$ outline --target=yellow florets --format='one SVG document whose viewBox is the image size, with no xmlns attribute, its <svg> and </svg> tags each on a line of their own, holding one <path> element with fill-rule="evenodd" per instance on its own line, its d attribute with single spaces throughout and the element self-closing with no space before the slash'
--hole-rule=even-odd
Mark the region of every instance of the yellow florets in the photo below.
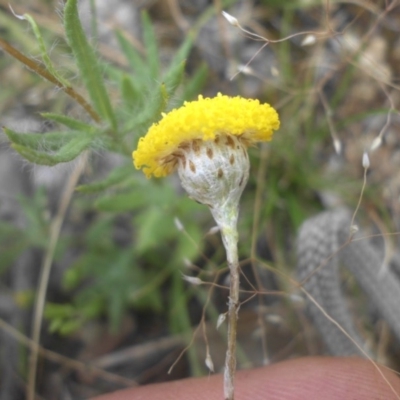
<svg viewBox="0 0 400 400">
<path fill-rule="evenodd" d="M 277 112 L 268 104 L 262 104 L 257 100 L 238 97 L 229 97 L 219 93 L 215 98 L 204 98 L 200 95 L 197 101 L 187 102 L 181 107 L 163 115 L 163 119 L 151 126 L 146 136 L 140 139 L 137 150 L 133 152 L 134 165 L 138 169 L 142 168 L 147 177 L 163 177 L 174 171 L 177 163 L 174 156 L 181 146 L 196 139 L 206 141 L 213 140 L 221 134 L 228 134 L 240 137 L 246 144 L 250 144 L 261 141 L 271 141 L 274 130 L 278 129 L 280 124 Z"/>
</svg>

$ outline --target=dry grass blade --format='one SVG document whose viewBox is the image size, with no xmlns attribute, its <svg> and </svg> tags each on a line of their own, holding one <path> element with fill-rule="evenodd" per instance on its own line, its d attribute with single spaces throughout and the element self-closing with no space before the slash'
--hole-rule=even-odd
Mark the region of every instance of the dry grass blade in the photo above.
<svg viewBox="0 0 400 400">
<path fill-rule="evenodd" d="M 50 230 L 50 241 L 43 261 L 35 305 L 34 311 L 32 331 L 32 341 L 31 352 L 29 360 L 29 364 L 27 390 L 27 400 L 35 400 L 35 395 L 37 364 L 39 351 L 40 335 L 42 324 L 43 315 L 50 273 L 56 247 L 60 234 L 62 225 L 76 186 L 81 176 L 85 169 L 89 154 L 87 151 L 80 156 L 76 162 L 75 167 L 70 176 L 66 184 L 58 209 L 57 213 L 52 222 Z"/>
</svg>

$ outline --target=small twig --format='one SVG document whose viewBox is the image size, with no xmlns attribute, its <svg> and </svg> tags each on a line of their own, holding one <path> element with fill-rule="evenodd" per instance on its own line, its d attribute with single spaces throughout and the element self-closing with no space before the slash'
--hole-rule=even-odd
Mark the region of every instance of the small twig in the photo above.
<svg viewBox="0 0 400 400">
<path fill-rule="evenodd" d="M 370 147 L 370 150 L 373 151 L 380 147 L 383 138 L 391 123 L 391 114 L 397 111 L 396 110 L 392 97 L 389 93 L 389 92 L 383 83 L 379 82 L 378 82 L 380 85 L 382 90 L 386 96 L 389 101 L 390 105 L 390 109 L 389 109 L 386 117 L 386 121 L 384 125 L 381 129 L 377 136 L 373 141 Z"/>
<path fill-rule="evenodd" d="M 178 347 L 180 347 L 185 344 L 185 339 L 183 335 L 171 336 L 163 337 L 143 343 L 124 348 L 101 356 L 92 361 L 91 365 L 95 366 L 98 368 L 114 368 L 128 362 L 135 364 L 145 357 L 150 357 L 156 354 L 164 353 Z"/>
<path fill-rule="evenodd" d="M 31 70 L 43 78 L 52 83 L 63 91 L 80 104 L 87 112 L 95 122 L 99 123 L 101 122 L 101 118 L 86 100 L 77 92 L 70 86 L 66 86 L 61 82 L 45 68 L 41 64 L 34 60 L 27 57 L 14 47 L 10 44 L 4 40 L 0 38 L 0 47 L 9 54 L 16 59 L 22 63 Z"/>
<path fill-rule="evenodd" d="M 400 395 L 396 391 L 393 386 L 383 373 L 381 369 L 378 365 L 368 354 L 351 336 L 346 330 L 342 328 L 342 326 L 325 311 L 314 297 L 309 294 L 307 290 L 300 286 L 299 288 L 318 309 L 322 312 L 324 316 L 342 332 L 357 348 L 372 364 L 377 371 L 396 397 L 396 398 L 400 400 Z"/>
<path fill-rule="evenodd" d="M 89 371 L 94 375 L 102 378 L 110 382 L 119 383 L 128 387 L 137 385 L 136 381 L 115 374 L 104 370 L 95 365 L 76 360 L 70 358 L 47 349 L 45 349 L 24 335 L 12 326 L 0 318 L 0 328 L 20 343 L 32 350 L 37 349 L 38 353 L 47 359 L 77 371 Z"/>
<path fill-rule="evenodd" d="M 88 158 L 88 152 L 84 152 L 79 158 L 66 184 L 63 195 L 60 202 L 57 214 L 53 220 L 50 229 L 50 236 L 49 243 L 42 266 L 38 290 L 34 310 L 34 314 L 32 330 L 32 339 L 33 343 L 29 360 L 29 365 L 27 389 L 27 400 L 35 400 L 35 388 L 37 365 L 39 351 L 40 335 L 47 290 L 51 268 L 57 243 L 59 238 L 62 225 L 75 188 L 81 175 L 85 169 Z"/>
<path fill-rule="evenodd" d="M 167 1 L 171 15 L 177 25 L 183 32 L 187 32 L 190 28 L 190 24 L 188 22 L 185 18 L 182 12 L 179 4 L 177 0 L 167 0 Z"/>
<path fill-rule="evenodd" d="M 215 276 L 213 282 L 204 282 L 204 284 L 212 285 L 208 291 L 207 297 L 203 308 L 202 315 L 200 322 L 196 328 L 193 332 L 190 342 L 186 346 L 180 353 L 169 369 L 167 374 L 170 374 L 174 368 L 183 356 L 189 349 L 193 345 L 196 336 L 202 327 L 203 333 L 203 337 L 206 344 L 206 348 L 208 348 L 208 342 L 206 334 L 206 310 L 209 303 L 210 303 L 213 292 L 216 287 L 225 288 L 225 286 L 220 286 L 216 283 L 219 277 L 220 271 Z M 186 232 L 187 237 L 192 239 L 190 235 Z"/>
<path fill-rule="evenodd" d="M 337 154 L 341 154 L 342 146 L 341 142 L 338 135 L 334 124 L 332 118 L 333 112 L 329 104 L 321 87 L 318 91 L 321 102 L 324 108 L 331 136 L 333 140 L 334 148 Z"/>
<path fill-rule="evenodd" d="M 364 170 L 363 178 L 363 182 L 362 186 L 357 205 L 353 213 L 353 214 L 350 225 L 350 230 L 354 226 L 354 222 L 359 209 L 360 208 L 363 197 L 367 182 L 367 174 L 369 167 L 369 159 L 367 153 L 364 153 L 363 158 L 363 162 L 362 162 Z M 366 163 L 365 159 L 366 160 L 368 161 Z"/>
</svg>

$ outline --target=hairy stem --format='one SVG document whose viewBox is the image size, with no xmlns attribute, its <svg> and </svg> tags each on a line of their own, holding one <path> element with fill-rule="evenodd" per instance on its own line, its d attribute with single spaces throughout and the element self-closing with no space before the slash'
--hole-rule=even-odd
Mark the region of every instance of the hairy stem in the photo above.
<svg viewBox="0 0 400 400">
<path fill-rule="evenodd" d="M 36 61 L 32 59 L 27 57 L 10 44 L 4 40 L 0 38 L 0 46 L 3 50 L 22 63 L 38 75 L 50 82 L 62 90 L 71 97 L 82 106 L 95 122 L 100 123 L 102 118 L 98 115 L 92 107 L 79 93 L 75 91 L 72 87 L 66 86 L 61 82 L 42 65 Z"/>
<path fill-rule="evenodd" d="M 226 235 L 223 233 L 226 251 L 228 264 L 230 271 L 230 287 L 229 298 L 228 321 L 228 339 L 225 363 L 224 380 L 224 395 L 226 400 L 234 400 L 234 377 L 236 369 L 236 347 L 237 325 L 239 305 L 239 267 L 237 247 L 237 232 L 233 232 Z"/>
<path fill-rule="evenodd" d="M 238 250 L 237 246 L 238 240 L 237 224 L 238 212 L 238 204 L 232 205 L 225 205 L 218 209 L 211 209 L 213 216 L 220 228 L 223 242 L 226 251 L 227 261 L 230 271 L 230 287 L 228 307 L 228 327 L 227 348 L 224 373 L 224 396 L 225 400 L 234 400 L 234 379 L 236 368 L 236 345 L 237 327 L 239 304 L 239 269 Z"/>
</svg>

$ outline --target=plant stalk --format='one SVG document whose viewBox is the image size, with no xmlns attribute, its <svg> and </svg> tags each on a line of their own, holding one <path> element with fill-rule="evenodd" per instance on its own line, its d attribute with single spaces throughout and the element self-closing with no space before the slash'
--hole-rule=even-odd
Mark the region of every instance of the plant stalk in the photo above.
<svg viewBox="0 0 400 400">
<path fill-rule="evenodd" d="M 33 314 L 32 331 L 32 342 L 31 353 L 28 361 L 29 365 L 26 390 L 26 396 L 27 400 L 34 400 L 36 396 L 35 393 L 37 366 L 40 349 L 40 340 L 43 316 L 50 274 L 56 248 L 60 235 L 62 226 L 76 186 L 78 181 L 85 169 L 89 154 L 88 152 L 82 153 L 66 183 L 64 191 L 60 201 L 57 213 L 51 224 L 50 231 L 49 245 L 46 251 L 42 266 Z"/>
<path fill-rule="evenodd" d="M 225 241 L 229 244 L 226 248 L 228 265 L 230 270 L 230 287 L 228 307 L 228 328 L 227 349 L 225 362 L 224 381 L 224 392 L 225 400 L 234 400 L 234 379 L 236 368 L 236 345 L 237 327 L 239 304 L 239 267 L 237 245 L 237 232 L 236 235 L 226 235 Z"/>
<path fill-rule="evenodd" d="M 228 306 L 228 327 L 227 348 L 225 361 L 224 378 L 224 400 L 234 400 L 234 380 L 236 369 L 236 341 L 237 331 L 238 311 L 240 306 L 239 301 L 239 276 L 240 272 L 239 268 L 238 251 L 238 234 L 237 230 L 238 208 L 238 204 L 230 205 L 226 205 L 217 210 L 212 208 L 211 211 L 217 223 L 220 228 L 223 242 L 226 251 L 227 261 L 230 272 L 230 286 Z"/>
<path fill-rule="evenodd" d="M 10 44 L 4 40 L 0 38 L 0 46 L 3 50 L 22 63 L 38 75 L 50 82 L 62 90 L 76 101 L 82 106 L 95 122 L 100 123 L 101 119 L 100 117 L 92 107 L 79 93 L 75 91 L 72 87 L 66 86 L 61 82 L 50 72 L 42 65 L 35 60 L 27 57 L 14 47 Z"/>
</svg>

